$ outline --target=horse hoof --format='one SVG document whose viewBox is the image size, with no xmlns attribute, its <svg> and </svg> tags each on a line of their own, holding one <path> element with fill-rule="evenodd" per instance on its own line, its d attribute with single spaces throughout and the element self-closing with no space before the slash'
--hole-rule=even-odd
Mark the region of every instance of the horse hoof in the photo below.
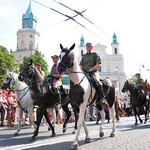
<svg viewBox="0 0 150 150">
<path fill-rule="evenodd" d="M 14 133 L 14 136 L 18 136 L 18 133 Z"/>
<path fill-rule="evenodd" d="M 144 124 L 148 123 L 146 122 L 148 121 L 144 121 Z"/>
<path fill-rule="evenodd" d="M 110 137 L 114 137 L 115 135 L 116 134 L 112 133 L 111 132 Z"/>
<path fill-rule="evenodd" d="M 56 135 L 56 133 L 54 131 L 51 136 L 51 137 L 55 137 Z"/>
<path fill-rule="evenodd" d="M 74 132 L 73 130 L 72 134 L 76 134 L 75 130 Z"/>
<path fill-rule="evenodd" d="M 90 138 L 86 138 L 85 141 L 85 143 L 90 143 Z"/>
<path fill-rule="evenodd" d="M 100 132 L 99 135 L 101 137 L 105 136 L 104 135 L 104 132 Z"/>
<path fill-rule="evenodd" d="M 50 129 L 52 128 L 48 127 L 48 131 L 52 130 Z"/>
<path fill-rule="evenodd" d="M 36 139 L 32 137 L 29 142 L 34 142 L 35 140 Z"/>
<path fill-rule="evenodd" d="M 71 148 L 71 150 L 78 150 L 78 145 L 76 144 L 77 145 L 72 145 Z"/>
<path fill-rule="evenodd" d="M 66 131 L 66 129 L 63 129 L 63 133 L 67 132 Z"/>
</svg>

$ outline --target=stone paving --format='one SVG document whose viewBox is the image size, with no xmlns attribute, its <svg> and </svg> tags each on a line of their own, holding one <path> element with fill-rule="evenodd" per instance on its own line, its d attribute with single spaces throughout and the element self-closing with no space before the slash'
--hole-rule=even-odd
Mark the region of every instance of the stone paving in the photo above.
<svg viewBox="0 0 150 150">
<path fill-rule="evenodd" d="M 95 125 L 95 121 L 86 121 L 89 130 L 91 141 L 90 143 L 85 144 L 84 141 L 85 136 L 83 128 L 81 131 L 79 139 L 79 145 L 78 150 L 149 150 L 150 148 L 150 121 L 148 120 L 147 124 L 140 124 L 140 123 L 136 126 L 134 125 L 135 121 L 134 117 L 121 117 L 119 123 L 116 123 L 116 128 L 115 137 L 109 137 L 111 132 L 112 123 L 107 124 L 106 121 L 104 127 L 105 136 L 102 138 L 99 137 L 99 125 Z M 62 125 L 57 125 L 56 128 L 56 132 L 57 136 L 53 138 L 50 137 L 51 133 L 47 131 L 47 126 L 40 126 L 40 131 L 36 141 L 32 143 L 28 143 L 31 138 L 33 131 L 34 130 L 28 127 L 23 127 L 18 137 L 14 137 L 13 134 L 16 130 L 17 127 L 0 127 L 0 149 L 3 150 L 22 150 L 20 149 L 29 150 L 45 150 L 49 149 L 56 150 L 69 150 L 74 140 L 75 136 L 75 135 L 71 134 L 73 130 L 74 123 L 69 123 L 68 126 L 67 130 L 65 134 L 62 133 Z"/>
</svg>

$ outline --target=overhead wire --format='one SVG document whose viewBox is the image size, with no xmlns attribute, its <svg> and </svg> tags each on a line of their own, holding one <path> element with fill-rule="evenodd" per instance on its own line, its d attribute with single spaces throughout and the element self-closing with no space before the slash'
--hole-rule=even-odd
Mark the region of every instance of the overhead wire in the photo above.
<svg viewBox="0 0 150 150">
<path fill-rule="evenodd" d="M 109 44 L 108 42 L 95 33 L 86 27 L 82 24 L 77 21 L 72 17 L 65 14 L 53 8 L 47 6 L 41 3 L 34 0 L 33 0 L 34 2 L 42 6 L 52 10 L 68 18 L 69 21 L 69 19 L 75 22 L 87 30 L 91 33 L 93 34 L 106 43 Z M 62 21 L 66 21 L 68 20 L 64 20 Z M 83 10 L 83 12 L 84 12 L 84 11 Z"/>
<path fill-rule="evenodd" d="M 80 16 L 90 23 L 95 27 L 106 35 L 110 38 L 113 38 L 107 34 L 107 33 L 97 26 L 94 22 L 90 20 L 86 17 L 80 12 L 74 9 L 73 9 L 70 7 L 62 3 L 57 1 L 58 0 L 52 0 L 55 2 L 70 10 L 76 13 L 77 13 L 76 16 L 79 15 Z M 129 50 L 130 54 L 131 54 L 136 58 L 134 59 L 137 59 L 134 54 L 133 55 Z M 121 45 L 125 50 L 126 48 L 125 47 Z M 94 34 L 96 34 L 94 32 L 90 31 L 91 32 Z M 84 12 L 88 10 L 87 8 Z M 107 43 L 104 39 L 103 42 L 104 40 L 107 44 L 108 42 Z M 97 37 L 99 37 L 98 35 Z M 103 1 L 104 1 L 105 0 L 103 0 Z M 88 30 L 88 29 L 87 28 L 87 30 Z M 102 38 L 101 37 L 101 39 L 102 39 Z M 142 60 L 141 59 L 141 61 L 142 61 Z"/>
<path fill-rule="evenodd" d="M 55 2 L 63 6 L 72 11 L 76 13 L 73 17 L 72 15 L 72 17 L 62 13 L 63 12 L 58 11 L 55 9 L 49 7 L 43 4 L 38 2 L 36 0 L 32 0 L 36 3 L 38 3 L 38 4 L 43 6 L 56 12 L 68 18 L 64 20 L 59 23 L 64 22 L 70 20 L 71 20 L 75 22 L 84 28 L 97 37 L 103 41 L 108 44 L 111 44 L 105 40 L 95 33 L 86 27 L 85 26 L 74 19 L 75 17 L 80 16 L 86 20 L 90 23 L 95 27 L 98 29 L 110 38 L 113 38 L 110 36 L 104 31 L 95 24 L 90 20 L 83 15 L 83 13 L 87 11 L 89 9 L 95 6 L 97 6 L 97 4 L 96 4 L 92 6 L 87 9 L 84 10 L 80 12 L 69 7 L 64 4 L 59 2 L 55 0 L 52 0 Z M 125 49 L 134 56 L 135 60 L 137 60 L 137 57 L 134 55 L 124 47 L 124 49 Z M 106 0 L 104 0 L 98 3 L 98 4 L 104 1 Z"/>
</svg>

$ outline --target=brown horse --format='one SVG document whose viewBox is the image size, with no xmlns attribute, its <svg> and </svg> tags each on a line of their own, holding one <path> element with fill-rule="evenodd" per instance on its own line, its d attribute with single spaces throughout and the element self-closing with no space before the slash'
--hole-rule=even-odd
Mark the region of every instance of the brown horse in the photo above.
<svg viewBox="0 0 150 150">
<path fill-rule="evenodd" d="M 144 124 L 145 123 L 147 122 L 148 106 L 146 102 L 146 96 L 142 95 L 139 95 L 138 89 L 137 88 L 132 82 L 126 81 L 125 82 L 125 83 L 122 89 L 122 92 L 125 93 L 126 91 L 130 91 L 130 99 L 134 113 L 135 119 L 135 125 L 137 125 L 137 115 L 140 121 L 140 123 L 143 123 L 142 119 L 140 117 L 140 112 L 143 111 L 145 116 L 145 120 Z"/>
</svg>

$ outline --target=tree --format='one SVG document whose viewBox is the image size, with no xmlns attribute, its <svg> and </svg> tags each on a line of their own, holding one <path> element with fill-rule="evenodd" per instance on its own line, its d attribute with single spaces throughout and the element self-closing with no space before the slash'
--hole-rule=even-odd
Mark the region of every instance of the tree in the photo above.
<svg viewBox="0 0 150 150">
<path fill-rule="evenodd" d="M 131 77 L 126 80 L 128 80 L 134 83 L 136 83 L 137 79 L 135 75 L 132 75 Z"/>
<path fill-rule="evenodd" d="M 3 81 L 6 74 L 7 70 L 12 71 L 14 71 L 16 67 L 18 64 L 16 64 L 15 59 L 13 54 L 9 53 L 6 47 L 0 45 L 0 85 L 1 85 Z"/>
<path fill-rule="evenodd" d="M 23 62 L 20 66 L 20 72 L 25 65 L 27 61 L 28 62 L 32 59 L 35 64 L 38 63 L 40 63 L 42 65 L 42 69 L 44 72 L 46 77 L 49 73 L 48 70 L 48 65 L 43 56 L 41 55 L 33 54 L 28 57 L 25 56 L 23 59 Z"/>
</svg>

